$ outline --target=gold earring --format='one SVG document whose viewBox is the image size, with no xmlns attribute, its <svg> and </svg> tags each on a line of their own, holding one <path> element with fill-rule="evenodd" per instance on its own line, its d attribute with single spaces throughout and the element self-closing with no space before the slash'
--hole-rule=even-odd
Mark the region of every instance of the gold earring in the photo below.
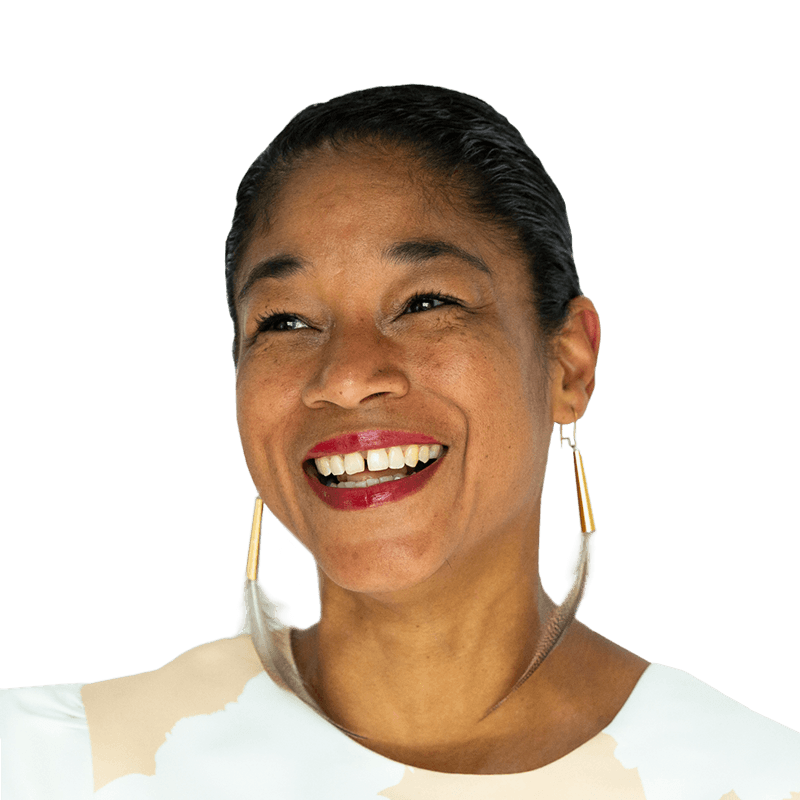
<svg viewBox="0 0 800 800">
<path fill-rule="evenodd" d="M 275 631 L 281 627 L 277 617 L 277 609 L 260 588 L 258 581 L 258 574 L 263 503 L 261 497 L 257 496 L 255 502 L 247 563 L 244 595 L 246 612 L 243 632 L 251 636 L 255 649 L 268 671 L 275 670 L 283 677 L 286 672 L 285 659 L 277 649 L 273 637 Z"/>
<path fill-rule="evenodd" d="M 251 636 L 254 647 L 268 674 L 272 675 L 276 673 L 295 695 L 318 713 L 326 720 L 346 734 L 357 739 L 367 738 L 350 731 L 329 718 L 306 685 L 289 655 L 282 651 L 275 638 L 276 631 L 283 627 L 277 618 L 275 606 L 266 596 L 260 588 L 257 581 L 258 573 L 263 502 L 258 495 L 255 502 L 247 564 L 245 588 L 245 605 L 246 613 L 244 631 Z"/>
<path fill-rule="evenodd" d="M 247 580 L 257 581 L 260 546 L 261 526 L 263 508 L 263 500 L 257 495 L 254 511 L 247 564 Z"/>
<path fill-rule="evenodd" d="M 595 532 L 595 527 L 582 456 L 577 446 L 576 432 L 577 424 L 577 416 L 573 408 L 575 419 L 572 439 L 563 435 L 563 425 L 560 423 L 560 431 L 561 447 L 566 440 L 573 451 L 573 458 L 582 534 L 587 534 Z"/>
</svg>

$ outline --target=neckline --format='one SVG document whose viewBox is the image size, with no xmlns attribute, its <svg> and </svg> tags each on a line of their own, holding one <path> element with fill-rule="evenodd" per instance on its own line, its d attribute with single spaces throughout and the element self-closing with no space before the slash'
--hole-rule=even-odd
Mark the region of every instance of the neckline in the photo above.
<svg viewBox="0 0 800 800">
<path fill-rule="evenodd" d="M 569 758 L 575 758 L 577 753 L 585 748 L 607 732 L 624 713 L 628 713 L 641 686 L 646 675 L 650 675 L 653 664 L 649 663 L 639 677 L 629 695 L 611 720 L 603 728 L 588 739 L 555 760 L 534 769 L 508 773 L 471 773 L 443 772 L 415 766 L 398 761 L 368 748 L 327 717 L 315 703 L 313 705 L 296 693 L 291 687 L 296 682 L 305 687 L 295 661 L 291 643 L 292 627 L 282 626 L 271 631 L 273 642 L 283 655 L 288 666 L 292 671 L 292 677 L 280 675 L 285 689 L 296 699 L 313 710 L 316 716 L 329 726 L 333 735 L 344 737 L 350 745 L 369 752 L 375 758 L 396 766 L 445 778 L 461 779 L 468 778 L 477 780 L 489 778 L 534 775 L 538 775 Z M 265 669 L 267 676 L 275 683 L 274 677 Z"/>
</svg>

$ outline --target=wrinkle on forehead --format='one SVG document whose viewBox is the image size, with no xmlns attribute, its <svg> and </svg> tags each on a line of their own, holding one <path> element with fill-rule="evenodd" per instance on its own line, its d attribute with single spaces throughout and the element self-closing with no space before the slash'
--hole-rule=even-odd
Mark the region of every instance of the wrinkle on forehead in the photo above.
<svg viewBox="0 0 800 800">
<path fill-rule="evenodd" d="M 278 167 L 263 193 L 258 215 L 251 238 L 267 235 L 282 204 L 311 189 L 329 169 L 348 165 L 354 174 L 360 171 L 379 171 L 384 178 L 392 176 L 400 187 L 408 188 L 423 200 L 425 213 L 433 213 L 442 205 L 464 217 L 489 227 L 496 233 L 501 233 L 516 255 L 519 248 L 517 233 L 496 219 L 490 219 L 474 210 L 467 171 L 462 165 L 450 171 L 440 168 L 410 143 L 364 139 L 357 139 L 338 143 L 324 142 L 314 149 L 295 156 L 290 163 Z"/>
<path fill-rule="evenodd" d="M 527 259 L 522 252 L 516 233 L 497 220 L 476 214 L 465 200 L 466 193 L 455 178 L 434 173 L 426 166 L 423 159 L 405 148 L 374 147 L 361 142 L 346 149 L 303 154 L 298 164 L 291 166 L 266 200 L 259 229 L 251 237 L 241 261 L 237 290 L 240 294 L 250 271 L 268 255 L 287 253 L 302 261 L 306 254 L 295 247 L 294 237 L 287 241 L 282 235 L 287 215 L 293 220 L 298 215 L 319 221 L 312 228 L 326 227 L 332 237 L 331 246 L 345 241 L 363 227 L 369 230 L 382 220 L 389 231 L 393 219 L 402 224 L 386 239 L 449 239 L 443 231 L 460 220 L 461 236 L 482 241 L 498 253 L 500 258 Z M 352 200 L 369 196 L 374 192 L 377 200 L 358 209 Z M 475 243 L 464 241 L 465 248 L 475 250 Z"/>
</svg>

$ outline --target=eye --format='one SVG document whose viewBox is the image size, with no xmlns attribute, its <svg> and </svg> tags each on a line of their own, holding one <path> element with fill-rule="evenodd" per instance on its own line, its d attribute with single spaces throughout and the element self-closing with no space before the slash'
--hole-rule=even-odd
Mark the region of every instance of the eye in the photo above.
<svg viewBox="0 0 800 800">
<path fill-rule="evenodd" d="M 435 293 L 423 293 L 415 295 L 408 300 L 402 313 L 417 313 L 440 307 L 444 305 L 459 305 L 458 301 L 451 297 Z"/>
<path fill-rule="evenodd" d="M 306 323 L 294 315 L 282 312 L 271 313 L 259 319 L 257 323 L 257 332 L 278 332 L 298 330 L 309 327 Z"/>
</svg>

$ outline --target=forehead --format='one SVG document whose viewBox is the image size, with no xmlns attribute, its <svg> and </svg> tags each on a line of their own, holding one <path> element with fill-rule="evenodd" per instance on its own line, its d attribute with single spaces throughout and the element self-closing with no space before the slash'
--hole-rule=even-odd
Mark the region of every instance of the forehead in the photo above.
<svg viewBox="0 0 800 800">
<path fill-rule="evenodd" d="M 276 234 L 290 228 L 299 228 L 310 216 L 318 224 L 329 225 L 342 236 L 359 232 L 376 236 L 383 229 L 423 225 L 456 225 L 470 215 L 463 203 L 458 202 L 456 192 L 441 179 L 422 167 L 421 163 L 402 150 L 389 151 L 362 147 L 357 150 L 341 152 L 326 150 L 308 158 L 291 175 L 281 188 L 269 213 L 269 233 Z"/>
<path fill-rule="evenodd" d="M 496 260 L 515 250 L 511 236 L 494 228 L 473 214 L 460 198 L 454 186 L 449 186 L 407 153 L 367 147 L 347 152 L 330 151 L 318 153 L 304 159 L 300 166 L 293 169 L 274 197 L 262 227 L 255 232 L 244 255 L 237 283 L 241 288 L 253 266 L 271 256 L 289 252 L 312 264 L 322 259 L 329 261 L 384 253 L 392 242 L 407 240 L 431 240 L 449 242 L 486 260 Z"/>
</svg>

